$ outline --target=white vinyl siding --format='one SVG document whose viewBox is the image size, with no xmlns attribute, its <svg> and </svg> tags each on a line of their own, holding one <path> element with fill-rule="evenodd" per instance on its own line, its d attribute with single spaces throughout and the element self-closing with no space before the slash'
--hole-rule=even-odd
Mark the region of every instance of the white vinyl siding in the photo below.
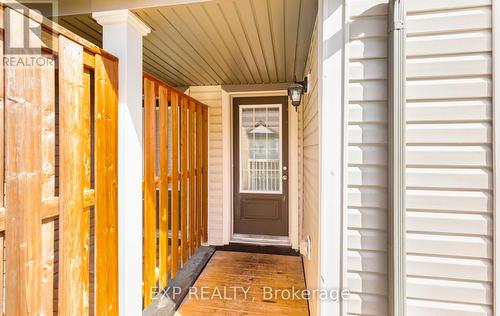
<svg viewBox="0 0 500 316">
<path fill-rule="evenodd" d="M 492 315 L 492 260 L 493 256 L 492 239 L 492 179 L 491 70 L 492 59 L 491 50 L 491 2 L 482 0 L 436 1 L 408 0 L 407 41 L 407 216 L 407 281 L 408 315 L 438 315 L 442 316 L 483 315 Z"/>
<path fill-rule="evenodd" d="M 301 137 L 300 143 L 301 145 L 302 162 L 300 176 L 301 174 L 302 191 L 300 195 L 302 208 L 302 239 L 310 236 L 312 246 L 310 259 L 304 257 L 304 265 L 306 282 L 309 289 L 317 289 L 320 287 L 319 266 L 319 163 L 319 140 L 318 127 L 319 123 L 318 110 L 318 94 L 317 85 L 318 81 L 317 72 L 317 32 L 315 28 L 313 34 L 305 75 L 310 74 L 309 92 L 304 96 L 300 108 L 300 119 L 299 126 Z M 317 300 L 311 300 L 309 303 L 311 315 L 319 315 L 319 306 Z"/>
<path fill-rule="evenodd" d="M 223 173 L 222 162 L 223 158 L 222 141 L 222 98 L 220 86 L 192 86 L 186 93 L 203 103 L 209 106 L 208 112 L 209 146 L 208 162 L 209 166 L 208 183 L 208 242 L 211 245 L 219 245 L 223 244 L 223 185 Z"/>
<path fill-rule="evenodd" d="M 353 315 L 388 315 L 387 262 L 387 99 L 387 40 L 387 1 L 373 0 L 352 0 L 348 2 L 349 14 L 348 76 L 349 76 L 348 101 L 346 112 L 348 122 L 347 129 L 347 165 L 347 194 L 346 209 L 348 234 L 347 239 L 347 287 L 351 294 L 347 304 L 347 313 Z"/>
</svg>

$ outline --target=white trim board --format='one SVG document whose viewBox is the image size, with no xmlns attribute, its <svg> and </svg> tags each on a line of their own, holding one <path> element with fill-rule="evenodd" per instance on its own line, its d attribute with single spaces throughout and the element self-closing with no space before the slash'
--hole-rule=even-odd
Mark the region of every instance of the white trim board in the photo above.
<svg viewBox="0 0 500 316">
<path fill-rule="evenodd" d="M 492 72 L 493 78 L 492 89 L 493 101 L 492 99 L 493 111 L 493 168 L 494 176 L 493 191 L 494 195 L 493 232 L 493 249 L 494 253 L 493 258 L 493 301 L 494 315 L 500 314 L 500 292 L 498 288 L 498 284 L 500 279 L 500 246 L 499 242 L 500 238 L 500 223 L 499 219 L 500 215 L 499 210 L 500 200 L 499 196 L 500 176 L 500 151 L 498 143 L 500 140 L 500 110 L 496 107 L 500 105 L 499 101 L 500 97 L 500 3 L 497 1 L 492 1 L 492 51 L 493 67 Z"/>
<path fill-rule="evenodd" d="M 222 102 L 223 156 L 223 192 L 228 192 L 223 197 L 223 217 L 222 221 L 223 237 L 223 243 L 227 244 L 233 240 L 233 204 L 232 197 L 233 193 L 232 160 L 232 151 L 233 147 L 232 142 L 232 102 L 233 98 L 244 97 L 287 96 L 287 90 L 227 92 L 222 88 Z M 298 197 L 298 178 L 299 174 L 298 157 L 299 152 L 298 147 L 298 115 L 288 102 L 289 154 L 289 240 L 288 244 L 294 249 L 299 249 L 299 220 Z"/>
<path fill-rule="evenodd" d="M 349 46 L 350 32 L 349 23 L 345 22 L 348 18 L 346 13 L 350 12 L 352 3 L 350 2 L 344 2 L 344 32 L 343 30 L 344 38 L 344 50 L 343 63 L 344 67 L 343 84 L 343 104 L 345 105 L 349 103 L 349 78 L 349 71 L 345 71 L 349 68 L 349 55 L 350 57 Z M 340 272 L 342 276 L 340 280 L 340 285 L 344 288 L 348 287 L 348 266 L 347 262 L 348 252 L 348 244 L 347 240 L 348 232 L 348 222 L 347 218 L 344 218 L 341 224 L 342 228 L 342 232 L 341 247 L 341 255 Z M 346 209 L 347 205 L 348 191 L 347 178 L 348 166 L 349 166 L 347 158 L 343 158 L 342 165 L 343 163 L 342 197 L 343 201 L 341 207 L 342 210 Z M 343 157 L 348 157 L 348 152 L 349 148 L 348 143 L 348 134 L 347 130 L 349 121 L 348 115 L 343 115 L 343 125 L 342 129 L 343 137 Z M 346 316 L 348 309 L 348 300 L 343 300 L 340 309 L 341 316 Z"/>
</svg>

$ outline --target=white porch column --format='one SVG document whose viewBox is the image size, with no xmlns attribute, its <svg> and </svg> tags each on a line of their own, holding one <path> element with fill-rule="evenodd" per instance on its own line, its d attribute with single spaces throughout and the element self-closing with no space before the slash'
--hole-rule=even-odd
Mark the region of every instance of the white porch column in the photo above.
<svg viewBox="0 0 500 316">
<path fill-rule="evenodd" d="M 320 188 L 320 277 L 322 289 L 343 291 L 347 272 L 344 260 L 346 256 L 346 245 L 343 238 L 347 235 L 344 216 L 345 171 L 344 164 L 346 127 L 345 129 L 346 79 L 346 63 L 345 48 L 347 44 L 346 9 L 345 0 L 320 0 L 318 8 L 318 97 L 320 124 L 319 148 L 320 154 L 319 160 Z M 338 301 L 332 300 L 320 300 L 320 315 L 337 316 L 346 314 L 346 300 L 342 299 Z"/>
<path fill-rule="evenodd" d="M 93 17 L 103 26 L 103 48 L 119 58 L 119 71 L 118 158 L 118 207 L 119 251 L 119 314 L 123 316 L 142 314 L 142 185 L 143 147 L 142 92 L 142 79 L 143 37 L 150 32 L 150 28 L 128 10 L 117 10 L 93 13 Z"/>
</svg>

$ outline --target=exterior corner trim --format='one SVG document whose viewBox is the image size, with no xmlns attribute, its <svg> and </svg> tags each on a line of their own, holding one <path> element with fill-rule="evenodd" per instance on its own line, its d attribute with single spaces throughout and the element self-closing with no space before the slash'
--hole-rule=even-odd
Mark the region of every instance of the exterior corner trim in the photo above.
<svg viewBox="0 0 500 316">
<path fill-rule="evenodd" d="M 492 1 L 492 58 L 493 62 L 492 67 L 492 97 L 493 153 L 493 303 L 494 315 L 500 314 L 500 292 L 498 285 L 500 278 L 500 230 L 499 211 L 500 199 L 499 195 L 500 177 L 500 148 L 498 143 L 500 140 L 500 110 L 498 109 L 500 97 L 500 9 L 500 3 L 497 1 Z"/>
<path fill-rule="evenodd" d="M 405 115 L 406 89 L 406 52 L 405 48 L 406 42 L 406 15 L 405 0 L 391 0 L 389 7 L 389 60 L 388 64 L 389 84 L 388 90 L 389 104 L 389 180 L 389 188 L 388 192 L 389 208 L 389 307 L 390 316 L 402 316 L 406 314 L 406 247 L 405 243 L 406 235 L 406 203 L 405 199 L 406 191 L 405 139 L 406 119 Z"/>
<path fill-rule="evenodd" d="M 345 286 L 345 251 L 346 243 L 344 233 L 346 217 L 344 212 L 345 206 L 345 185 L 346 181 L 345 160 L 346 114 L 345 109 L 347 89 L 346 84 L 347 69 L 346 64 L 348 41 L 346 29 L 348 25 L 345 0 L 319 0 L 318 11 L 318 55 L 317 59 L 318 75 L 318 97 L 319 137 L 318 149 L 319 153 L 319 221 L 318 225 L 319 233 L 319 265 L 319 284 L 322 289 L 334 289 L 343 290 Z M 345 314 L 345 303 L 331 300 L 319 300 L 319 307 L 320 315 L 339 316 Z"/>
</svg>

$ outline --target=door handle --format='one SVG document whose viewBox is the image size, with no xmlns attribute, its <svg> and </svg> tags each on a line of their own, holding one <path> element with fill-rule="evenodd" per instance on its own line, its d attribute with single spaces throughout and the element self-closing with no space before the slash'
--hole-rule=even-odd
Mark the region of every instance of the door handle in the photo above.
<svg viewBox="0 0 500 316">
<path fill-rule="evenodd" d="M 288 178 L 287 175 L 283 175 L 282 178 L 283 181 L 287 181 Z"/>
</svg>

